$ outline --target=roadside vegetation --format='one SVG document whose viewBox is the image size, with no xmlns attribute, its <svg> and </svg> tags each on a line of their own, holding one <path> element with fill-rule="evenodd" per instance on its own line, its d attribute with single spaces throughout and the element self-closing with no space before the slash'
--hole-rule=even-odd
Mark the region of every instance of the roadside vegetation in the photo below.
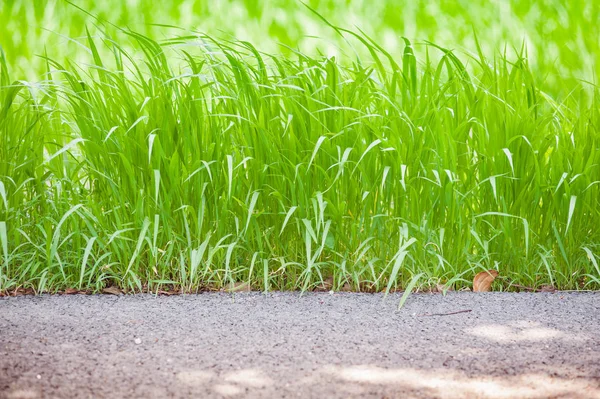
<svg viewBox="0 0 600 399">
<path fill-rule="evenodd" d="M 517 47 L 496 47 L 503 35 L 488 38 L 484 28 L 460 35 L 471 46 L 460 52 L 433 42 L 402 38 L 392 50 L 384 45 L 379 30 L 344 29 L 310 8 L 300 5 L 322 32 L 321 45 L 334 41 L 341 54 L 330 56 L 299 48 L 300 39 L 292 36 L 285 51 L 263 51 L 262 43 L 169 28 L 170 36 L 159 36 L 156 25 L 140 31 L 126 28 L 127 17 L 88 9 L 103 19 L 95 19 L 74 5 L 49 3 L 29 9 L 19 0 L 0 5 L 0 15 L 42 23 L 52 11 L 83 18 L 66 29 L 72 44 L 55 55 L 41 41 L 47 32 L 8 24 L 0 33 L 0 291 L 27 287 L 40 291 L 75 289 L 99 291 L 110 286 L 133 292 L 171 289 L 188 292 L 234 286 L 265 290 L 315 289 L 388 291 L 410 287 L 452 289 L 470 288 L 474 274 L 492 269 L 498 272 L 493 288 L 506 290 L 550 286 L 562 289 L 596 289 L 600 287 L 600 97 L 595 83 L 597 44 L 578 31 L 544 39 L 533 34 Z M 556 2 L 539 2 L 540 14 L 560 27 L 566 14 L 581 29 L 599 30 L 592 20 L 566 13 Z M 439 14 L 464 30 L 463 21 L 435 3 Z M 34 38 L 17 44 L 16 36 Z M 486 16 L 483 5 L 473 7 Z M 251 4 L 245 10 L 262 8 Z"/>
</svg>

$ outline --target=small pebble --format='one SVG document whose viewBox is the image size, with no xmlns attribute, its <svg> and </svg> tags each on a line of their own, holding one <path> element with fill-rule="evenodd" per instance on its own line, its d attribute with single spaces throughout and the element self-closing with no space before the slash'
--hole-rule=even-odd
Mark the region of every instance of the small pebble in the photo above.
<svg viewBox="0 0 600 399">
<path fill-rule="evenodd" d="M 137 345 L 141 344 L 142 340 L 139 338 L 135 338 L 134 342 L 136 343 L 134 344 L 139 344 Z"/>
</svg>

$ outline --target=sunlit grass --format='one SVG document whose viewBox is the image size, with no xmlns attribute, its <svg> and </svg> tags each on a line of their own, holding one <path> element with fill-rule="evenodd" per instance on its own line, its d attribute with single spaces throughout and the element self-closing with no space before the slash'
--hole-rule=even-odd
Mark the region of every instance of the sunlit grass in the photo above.
<svg viewBox="0 0 600 399">
<path fill-rule="evenodd" d="M 531 69 L 546 92 L 567 95 L 579 79 L 597 82 L 600 45 L 600 2 L 580 0 L 495 0 L 352 0 L 306 0 L 306 4 L 336 25 L 362 30 L 396 57 L 402 54 L 403 36 L 415 41 L 428 40 L 452 49 L 475 49 L 474 31 L 480 35 L 482 49 L 487 57 L 492 58 L 498 50 L 527 47 Z M 178 34 L 178 30 L 152 24 L 168 25 L 223 36 L 229 34 L 252 43 L 261 50 L 291 56 L 294 48 L 312 56 L 323 54 L 352 57 L 352 50 L 299 0 L 224 0 L 211 2 L 204 0 L 167 0 L 163 1 L 141 0 L 113 1 L 71 0 L 75 4 L 101 19 L 157 39 L 163 39 Z M 36 81 L 45 63 L 36 56 L 47 52 L 57 59 L 87 60 L 87 54 L 72 38 L 84 38 L 86 25 L 94 33 L 95 20 L 65 0 L 2 0 L 0 4 L 0 42 L 15 73 Z M 130 52 L 129 42 L 119 42 Z M 368 55 L 367 49 L 358 47 L 362 55 Z M 113 35 L 115 29 L 104 27 Z"/>
<path fill-rule="evenodd" d="M 89 63 L 58 59 L 47 53 L 37 80 L 16 80 L 2 52 L 0 72 L 0 290 L 31 286 L 43 291 L 71 287 L 97 289 L 114 284 L 133 291 L 156 290 L 166 284 L 189 291 L 247 281 L 255 289 L 343 289 L 386 291 L 410 285 L 465 287 L 476 272 L 493 268 L 501 273 L 495 288 L 510 288 L 511 281 L 530 288 L 548 284 L 565 289 L 598 288 L 600 243 L 599 100 L 594 85 L 572 83 L 567 95 L 551 96 L 537 84 L 546 78 L 533 73 L 524 48 L 486 56 L 475 40 L 471 56 L 431 44 L 412 45 L 407 39 L 392 54 L 367 35 L 327 27 L 350 42 L 359 55 L 328 57 L 295 51 L 287 56 L 259 52 L 252 44 L 189 33 L 159 42 L 144 34 L 112 28 L 79 38 L 77 44 Z"/>
</svg>

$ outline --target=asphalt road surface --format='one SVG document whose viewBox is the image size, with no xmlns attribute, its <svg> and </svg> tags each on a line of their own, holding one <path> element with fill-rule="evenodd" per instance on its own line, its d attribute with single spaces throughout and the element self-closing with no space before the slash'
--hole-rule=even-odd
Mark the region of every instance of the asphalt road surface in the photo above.
<svg viewBox="0 0 600 399">
<path fill-rule="evenodd" d="M 399 295 L 391 295 L 384 301 L 382 295 L 346 293 L 267 293 L 215 293 L 185 296 L 111 296 L 107 295 L 29 296 L 0 298 L 0 398 L 108 398 L 157 397 L 207 398 L 266 397 L 338 398 L 357 397 L 380 398 L 600 398 L 600 293 L 552 293 L 529 294 L 485 293 L 413 294 L 401 311 L 396 311 Z"/>
</svg>

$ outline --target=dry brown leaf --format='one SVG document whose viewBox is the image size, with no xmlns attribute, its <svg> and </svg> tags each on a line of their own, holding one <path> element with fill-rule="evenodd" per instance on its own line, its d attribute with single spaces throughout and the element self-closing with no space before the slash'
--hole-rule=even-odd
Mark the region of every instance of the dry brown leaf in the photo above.
<svg viewBox="0 0 600 399">
<path fill-rule="evenodd" d="M 495 270 L 492 269 L 490 270 L 478 273 L 474 278 L 473 283 L 473 292 L 487 292 L 491 290 L 492 283 L 499 273 Z"/>
<path fill-rule="evenodd" d="M 103 289 L 102 292 L 106 294 L 116 295 L 120 295 L 123 293 L 122 290 L 117 287 L 113 286 L 110 286 Z"/>
<path fill-rule="evenodd" d="M 74 288 L 67 288 L 64 292 L 65 295 L 71 295 L 79 293 L 79 290 Z"/>
</svg>

